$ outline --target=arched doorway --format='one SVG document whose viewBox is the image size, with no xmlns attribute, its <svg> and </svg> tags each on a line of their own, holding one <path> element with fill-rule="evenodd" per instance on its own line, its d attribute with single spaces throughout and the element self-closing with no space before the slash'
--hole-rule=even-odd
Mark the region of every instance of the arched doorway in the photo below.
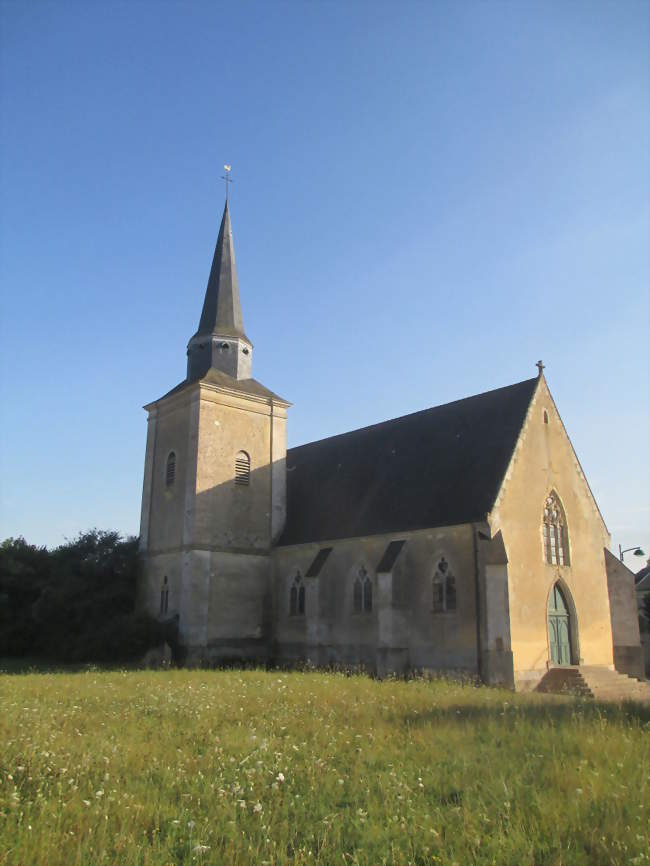
<svg viewBox="0 0 650 866">
<path fill-rule="evenodd" d="M 570 619 L 569 606 L 560 585 L 556 582 L 550 594 L 548 604 L 548 629 L 550 656 L 551 662 L 556 665 L 570 665 L 572 661 L 571 623 Z"/>
</svg>

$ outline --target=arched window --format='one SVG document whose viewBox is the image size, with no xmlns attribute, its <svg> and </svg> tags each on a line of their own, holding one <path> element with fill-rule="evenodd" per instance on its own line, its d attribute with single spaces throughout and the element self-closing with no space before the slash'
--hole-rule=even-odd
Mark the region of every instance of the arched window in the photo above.
<svg viewBox="0 0 650 866">
<path fill-rule="evenodd" d="M 433 612 L 438 613 L 451 611 L 455 611 L 457 606 L 456 581 L 454 576 L 449 570 L 449 565 L 444 556 L 442 556 L 438 564 L 434 575 L 432 584 L 433 596 Z"/>
<path fill-rule="evenodd" d="M 165 575 L 161 586 L 160 603 L 160 615 L 164 615 L 168 613 L 169 594 L 169 590 L 168 579 Z"/>
<path fill-rule="evenodd" d="M 363 602 L 364 612 L 368 613 L 372 611 L 372 583 L 369 577 L 366 577 L 363 584 Z"/>
<path fill-rule="evenodd" d="M 171 451 L 168 456 L 166 466 L 166 473 L 165 477 L 166 481 L 166 487 L 170 487 L 174 485 L 175 481 L 176 467 L 176 456 L 174 451 Z"/>
<path fill-rule="evenodd" d="M 300 572 L 298 571 L 295 576 L 290 590 L 290 616 L 304 615 L 305 611 L 305 589 Z"/>
<path fill-rule="evenodd" d="M 560 500 L 555 493 L 551 492 L 545 501 L 543 521 L 544 555 L 546 563 L 554 565 L 570 565 L 569 556 L 568 534 L 565 516 Z"/>
<path fill-rule="evenodd" d="M 353 609 L 354 613 L 368 613 L 372 611 L 372 582 L 364 567 L 361 567 L 354 581 L 353 588 Z"/>
<path fill-rule="evenodd" d="M 245 451 L 241 451 L 236 455 L 235 462 L 235 483 L 239 485 L 249 485 L 250 479 L 250 457 Z"/>
</svg>

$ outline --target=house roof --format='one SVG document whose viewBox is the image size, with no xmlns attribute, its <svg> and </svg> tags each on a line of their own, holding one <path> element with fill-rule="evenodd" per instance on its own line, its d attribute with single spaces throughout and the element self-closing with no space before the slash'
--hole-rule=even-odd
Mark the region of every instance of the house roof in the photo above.
<svg viewBox="0 0 650 866">
<path fill-rule="evenodd" d="M 493 507 L 537 385 L 536 378 L 291 449 L 287 453 L 287 521 L 279 545 L 288 545 L 467 523 L 484 519 Z"/>
<path fill-rule="evenodd" d="M 635 578 L 635 589 L 646 589 L 646 585 L 649 590 L 650 588 L 650 563 L 636 573 Z"/>
</svg>

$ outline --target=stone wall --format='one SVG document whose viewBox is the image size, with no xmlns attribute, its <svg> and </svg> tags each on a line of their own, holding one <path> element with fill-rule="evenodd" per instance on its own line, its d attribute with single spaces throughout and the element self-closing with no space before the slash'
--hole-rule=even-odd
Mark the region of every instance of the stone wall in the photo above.
<svg viewBox="0 0 650 866">
<path fill-rule="evenodd" d="M 614 555 L 609 550 L 605 550 L 605 559 L 611 616 L 614 662 L 615 668 L 622 673 L 643 679 L 645 675 L 643 653 L 640 637 L 636 595 L 634 585 L 635 575 Z"/>
<path fill-rule="evenodd" d="M 334 665 L 361 666 L 373 672 L 385 673 L 416 669 L 477 674 L 476 609 L 476 575 L 471 525 L 275 548 L 273 554 L 274 586 L 273 598 L 275 657 L 281 664 L 307 661 L 320 666 Z M 433 577 L 442 556 L 456 579 L 456 610 L 433 613 Z M 371 580 L 373 600 L 372 612 L 355 612 L 353 596 L 354 582 L 361 572 Z M 407 541 L 389 573 L 378 573 L 377 569 L 389 543 L 396 540 Z M 290 611 L 291 588 L 298 573 L 305 587 L 305 614 L 292 615 Z M 307 573 L 319 550 L 332 546 L 332 552 L 317 577 L 308 577 Z"/>
</svg>

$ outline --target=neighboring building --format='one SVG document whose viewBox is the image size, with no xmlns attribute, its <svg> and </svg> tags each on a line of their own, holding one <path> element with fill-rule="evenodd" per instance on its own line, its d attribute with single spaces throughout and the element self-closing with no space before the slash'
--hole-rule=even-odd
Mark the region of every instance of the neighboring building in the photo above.
<svg viewBox="0 0 650 866">
<path fill-rule="evenodd" d="M 189 662 L 247 661 L 325 665 L 361 665 L 380 674 L 418 669 L 479 674 L 485 681 L 531 688 L 552 665 L 613 666 L 617 654 L 611 637 L 627 648 L 618 654 L 631 673 L 642 652 L 625 607 L 611 616 L 608 580 L 619 586 L 607 548 L 610 537 L 549 391 L 540 361 L 536 378 L 286 451 L 286 420 L 289 403 L 250 377 L 253 347 L 243 328 L 229 211 L 226 203 L 198 330 L 188 343 L 187 379 L 147 407 L 149 417 L 142 506 L 141 547 L 145 562 L 140 598 L 143 608 L 164 618 L 177 617 L 180 641 Z"/>
<path fill-rule="evenodd" d="M 650 594 L 650 557 L 645 567 L 638 572 L 635 577 L 635 591 L 638 613 L 638 618 L 641 642 L 643 650 L 645 673 L 646 677 L 650 677 L 650 621 L 646 615 L 645 600 Z"/>
</svg>

